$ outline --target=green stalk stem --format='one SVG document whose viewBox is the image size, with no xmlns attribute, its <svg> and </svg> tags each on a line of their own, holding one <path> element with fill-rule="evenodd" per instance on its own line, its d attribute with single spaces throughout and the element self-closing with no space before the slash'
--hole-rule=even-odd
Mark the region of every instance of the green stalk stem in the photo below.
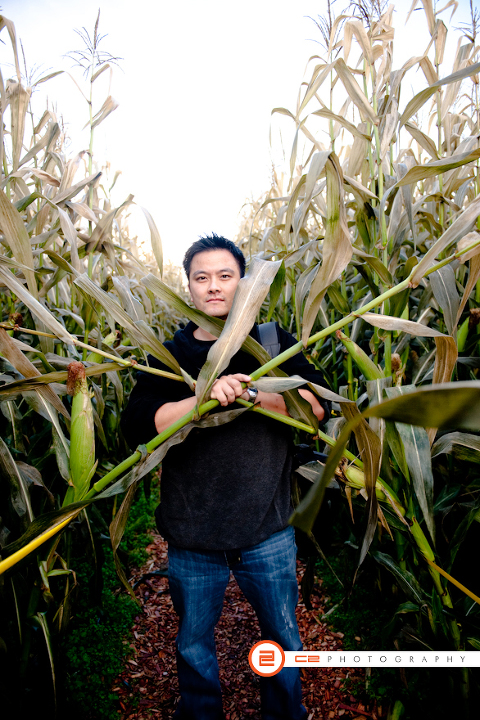
<svg viewBox="0 0 480 720">
<path fill-rule="evenodd" d="M 347 352 L 346 362 L 347 364 L 347 384 L 348 398 L 352 401 L 354 396 L 353 387 L 353 364 L 352 355 Z M 345 336 L 350 337 L 349 331 L 347 327 L 345 327 Z"/>
<path fill-rule="evenodd" d="M 357 311 L 352 313 L 330 326 L 311 336 L 307 342 L 307 346 L 313 345 L 323 338 L 344 327 L 358 317 L 379 305 L 387 299 L 397 294 L 408 287 L 411 275 L 405 280 L 368 303 Z M 90 499 L 100 492 L 111 482 L 139 461 L 143 455 L 140 451 L 136 451 L 94 484 L 85 499 Z M 146 444 L 146 449 L 149 454 L 162 443 L 187 424 L 193 421 L 194 409 L 178 420 Z M 303 342 L 298 342 L 293 346 L 277 356 L 251 374 L 251 380 L 255 381 L 299 352 L 303 349 Z M 199 407 L 199 415 L 201 416 L 218 406 L 218 401 L 210 400 Z M 463 253 L 456 253 L 446 260 L 426 271 L 425 276 L 436 270 L 439 266 L 451 261 L 471 248 L 464 248 Z M 92 351 L 99 352 L 98 348 L 89 347 Z M 110 356 L 116 361 L 119 359 L 114 356 Z M 473 243 L 472 248 L 478 243 Z M 129 361 L 123 361 L 124 365 Z"/>
<path fill-rule="evenodd" d="M 391 347 L 392 343 L 391 332 L 387 331 L 384 343 L 384 349 L 385 371 L 385 377 L 388 377 L 392 375 L 391 356 Z"/>
<path fill-rule="evenodd" d="M 381 151 L 381 146 L 378 128 L 378 126 L 374 126 L 374 133 L 376 149 L 377 159 L 378 189 L 378 194 L 379 198 L 383 198 L 384 187 Z M 388 240 L 385 212 L 385 208 L 382 209 L 380 219 L 380 230 L 382 243 L 382 247 L 386 248 Z M 374 108 L 376 113 L 376 101 Z"/>
<path fill-rule="evenodd" d="M 168 378 L 180 382 L 184 382 L 184 378 L 179 375 L 147 366 L 141 365 L 134 361 L 124 359 L 82 342 L 74 338 L 73 344 L 83 348 L 85 352 L 90 350 L 124 367 L 118 369 L 118 370 L 132 366 L 136 370 Z M 9 330 L 15 330 L 26 333 L 45 337 L 56 338 L 54 334 L 47 333 L 24 328 L 17 328 L 8 323 L 0 323 L 0 327 Z"/>
<path fill-rule="evenodd" d="M 344 327 L 358 317 L 379 305 L 387 299 L 407 288 L 410 282 L 411 275 L 405 280 L 363 306 L 357 311 L 352 313 L 328 327 L 311 336 L 307 342 L 307 347 L 314 344 L 325 337 Z M 111 482 L 141 459 L 142 453 L 136 451 L 98 481 L 92 487 L 85 499 L 90 499 L 100 492 Z M 255 381 L 299 352 L 303 350 L 303 342 L 298 342 L 250 374 L 251 380 Z M 145 447 L 149 453 L 187 424 L 193 421 L 194 409 L 175 422 L 168 428 L 151 440 Z M 201 416 L 218 406 L 218 400 L 211 400 L 200 406 L 198 413 Z M 442 265 L 452 261 L 462 253 L 455 253 L 446 260 L 426 271 L 425 276 L 436 270 Z M 462 251 L 467 252 L 470 247 Z M 473 243 L 472 247 L 479 243 Z"/>
<path fill-rule="evenodd" d="M 352 322 L 358 317 L 380 305 L 384 300 L 397 294 L 408 287 L 411 275 L 405 280 L 368 303 L 356 311 L 351 313 L 327 328 L 325 328 L 309 338 L 306 345 L 307 347 L 317 342 L 321 339 L 328 336 Z M 258 379 L 267 373 L 295 355 L 303 349 L 303 342 L 298 342 L 252 373 L 250 375 L 253 381 Z M 450 262 L 455 258 L 452 255 Z"/>
<path fill-rule="evenodd" d="M 332 378 L 333 388 L 335 393 L 338 393 L 338 384 L 337 361 L 337 349 L 335 339 L 335 335 L 332 339 L 332 363 L 333 369 Z M 333 325 L 335 316 L 335 311 L 331 309 L 330 320 Z M 323 344 L 324 340 L 323 338 L 319 343 Z"/>
</svg>

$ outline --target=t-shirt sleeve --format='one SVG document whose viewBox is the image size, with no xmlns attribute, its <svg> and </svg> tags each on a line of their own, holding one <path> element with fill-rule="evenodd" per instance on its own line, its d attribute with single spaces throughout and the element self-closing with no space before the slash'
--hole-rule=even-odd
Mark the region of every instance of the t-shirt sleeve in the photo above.
<svg viewBox="0 0 480 720">
<path fill-rule="evenodd" d="M 135 449 L 138 445 L 145 444 L 158 434 L 155 425 L 155 415 L 158 409 L 165 403 L 178 401 L 194 395 L 187 384 L 149 373 L 139 371 L 137 374 L 136 383 L 132 391 L 126 408 L 122 414 L 121 426 L 124 437 L 131 449 Z M 149 354 L 148 359 L 148 366 L 172 373 L 171 369 Z"/>
<path fill-rule="evenodd" d="M 325 380 L 323 373 L 307 360 L 302 351 L 301 351 L 280 365 L 280 369 L 290 376 L 294 375 L 298 375 L 308 381 L 329 389 L 329 387 Z M 278 335 L 281 348 L 281 352 L 297 344 L 297 340 L 289 333 L 284 330 L 278 325 Z M 318 397 L 318 399 L 324 410 L 325 414 L 321 422 L 322 425 L 327 422 L 331 414 L 331 403 L 320 397 L 317 393 L 313 393 Z M 306 384 L 302 388 L 307 389 L 313 392 Z"/>
</svg>

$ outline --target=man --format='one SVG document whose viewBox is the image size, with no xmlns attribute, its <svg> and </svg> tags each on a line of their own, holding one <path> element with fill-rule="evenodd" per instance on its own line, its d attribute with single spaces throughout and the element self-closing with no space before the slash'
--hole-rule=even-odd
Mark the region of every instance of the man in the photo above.
<svg viewBox="0 0 480 720">
<path fill-rule="evenodd" d="M 231 570 L 258 617 L 263 639 L 275 640 L 285 651 L 302 649 L 294 612 L 298 598 L 294 528 L 287 523 L 291 513 L 290 484 L 292 453 L 291 428 L 277 421 L 248 411 L 228 423 L 214 427 L 193 429 L 182 444 L 172 447 L 163 461 L 161 502 L 155 513 L 159 530 L 169 544 L 169 586 L 174 607 L 180 619 L 177 640 L 177 666 L 181 698 L 174 717 L 183 720 L 216 720 L 224 717 L 213 631 L 222 611 L 224 594 Z M 193 305 L 212 317 L 227 318 L 238 283 L 245 272 L 245 257 L 230 240 L 213 235 L 194 242 L 183 258 Z M 125 434 L 132 447 L 148 441 L 195 407 L 196 399 L 186 384 L 140 372 L 122 421 Z M 301 701 L 299 668 L 283 668 L 276 676 L 260 678 L 262 716 L 263 720 L 305 720 L 308 715 Z M 237 398 L 251 399 L 255 393 L 243 387 L 259 363 L 242 349 L 232 358 L 229 366 L 213 385 L 210 397 L 220 402 L 220 409 L 233 409 Z M 216 337 L 191 322 L 165 344 L 184 370 L 196 378 Z M 320 385 L 324 378 L 300 353 L 280 367 L 290 375 L 297 374 Z M 282 395 L 258 392 L 254 401 L 267 409 L 288 415 Z M 298 391 L 307 399 L 318 419 L 324 421 L 329 406 L 304 387 Z M 296 342 L 292 336 L 278 328 L 281 352 Z M 151 366 L 168 369 L 151 356 Z M 250 333 L 259 340 L 256 325 Z"/>
</svg>

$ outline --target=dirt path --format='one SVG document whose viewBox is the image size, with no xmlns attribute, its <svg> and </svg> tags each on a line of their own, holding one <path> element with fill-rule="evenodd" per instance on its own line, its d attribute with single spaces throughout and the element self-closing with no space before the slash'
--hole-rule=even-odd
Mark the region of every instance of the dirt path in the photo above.
<svg viewBox="0 0 480 720">
<path fill-rule="evenodd" d="M 142 605 L 142 612 L 135 618 L 133 652 L 113 687 L 120 700 L 123 720 L 171 719 L 178 700 L 178 684 L 175 666 L 175 649 L 174 642 L 178 625 L 171 601 L 166 577 L 150 576 L 137 585 L 136 594 Z M 216 639 L 226 720 L 260 720 L 260 708 L 258 678 L 249 667 L 248 654 L 252 645 L 260 639 L 259 627 L 254 613 L 232 576 L 227 588 L 222 616 L 216 629 Z M 364 707 L 345 687 L 345 679 L 363 681 L 363 670 L 313 668 L 302 672 L 304 703 L 309 712 L 309 720 L 316 720 L 342 717 L 349 718 L 381 717 L 374 708 Z M 330 632 L 328 626 L 317 619 L 325 611 L 321 583 L 317 583 L 311 598 L 313 609 L 309 612 L 301 602 L 297 609 L 297 618 L 305 650 L 342 650 L 342 634 Z M 166 543 L 156 536 L 154 542 L 147 548 L 151 554 L 150 560 L 132 579 L 134 584 L 142 576 L 166 565 L 167 559 Z M 304 563 L 297 561 L 299 584 L 304 571 Z"/>
</svg>

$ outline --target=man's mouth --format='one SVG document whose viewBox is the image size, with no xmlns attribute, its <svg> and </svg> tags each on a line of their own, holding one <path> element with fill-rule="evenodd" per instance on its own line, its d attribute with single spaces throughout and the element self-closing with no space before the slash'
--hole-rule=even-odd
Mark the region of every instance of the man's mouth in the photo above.
<svg viewBox="0 0 480 720">
<path fill-rule="evenodd" d="M 224 300 L 220 298 L 211 298 L 207 300 L 207 303 L 212 302 L 224 302 Z"/>
</svg>

